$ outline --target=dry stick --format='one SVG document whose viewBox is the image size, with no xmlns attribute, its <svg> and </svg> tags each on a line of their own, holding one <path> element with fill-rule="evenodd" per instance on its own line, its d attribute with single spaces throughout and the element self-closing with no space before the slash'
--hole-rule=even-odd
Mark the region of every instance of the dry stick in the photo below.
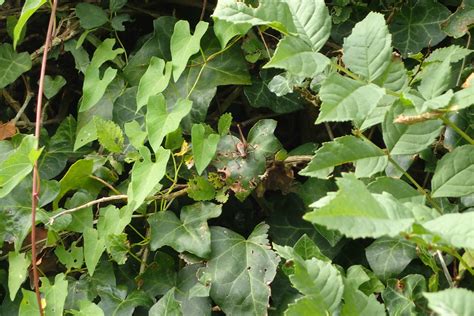
<svg viewBox="0 0 474 316">
<path fill-rule="evenodd" d="M 204 18 L 207 6 L 207 0 L 203 0 L 202 9 L 200 17 L 200 21 L 202 21 Z"/>
<path fill-rule="evenodd" d="M 32 209 L 31 213 L 32 227 L 31 234 L 32 254 L 32 260 L 33 280 L 35 292 L 39 310 L 41 316 L 44 316 L 44 310 L 41 301 L 41 297 L 39 289 L 39 280 L 37 264 L 36 239 L 36 210 L 39 198 L 39 180 L 38 163 L 35 161 L 33 169 L 32 198 Z M 44 85 L 44 81 L 46 70 L 46 66 L 49 47 L 51 40 L 57 5 L 57 0 L 53 0 L 51 10 L 50 18 L 48 26 L 44 48 L 42 61 L 39 81 L 39 85 L 37 97 L 36 114 L 35 138 L 36 140 L 35 149 L 39 150 L 39 143 L 41 127 L 42 113 L 42 104 Z"/>
</svg>

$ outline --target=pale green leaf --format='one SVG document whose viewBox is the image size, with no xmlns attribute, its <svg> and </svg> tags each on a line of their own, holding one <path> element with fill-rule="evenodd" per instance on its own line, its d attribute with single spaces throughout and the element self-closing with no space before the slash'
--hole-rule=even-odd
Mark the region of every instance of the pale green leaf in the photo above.
<svg viewBox="0 0 474 316">
<path fill-rule="evenodd" d="M 15 301 L 14 300 L 18 291 L 20 287 L 26 279 L 28 275 L 28 268 L 31 262 L 30 258 L 24 255 L 26 253 L 19 253 L 12 251 L 8 253 L 9 270 L 8 273 L 8 287 L 10 299 L 11 301 Z"/>
<path fill-rule="evenodd" d="M 360 160 L 364 161 L 368 158 L 376 158 L 385 157 L 385 153 L 379 148 L 373 144 L 363 139 L 348 135 L 334 139 L 333 141 L 325 143 L 315 153 L 311 161 L 304 169 L 300 171 L 300 174 L 306 176 L 322 178 L 327 178 L 332 171 L 334 167 L 351 162 L 356 162 Z"/>
<path fill-rule="evenodd" d="M 153 194 L 157 191 L 156 187 L 159 183 L 165 174 L 167 165 L 170 155 L 170 151 L 166 150 L 161 147 L 158 148 L 155 153 L 155 162 L 152 162 L 150 153 L 146 147 L 142 147 L 143 149 L 141 150 L 143 161 L 136 161 L 131 172 L 131 181 L 129 185 L 127 193 L 128 197 L 128 205 L 132 210 L 136 210 L 145 200 L 149 195 Z"/>
<path fill-rule="evenodd" d="M 76 5 L 75 10 L 76 15 L 79 19 L 81 27 L 87 30 L 96 28 L 101 26 L 108 22 L 108 16 L 106 12 L 100 7 L 89 3 L 80 3 Z"/>
<path fill-rule="evenodd" d="M 438 315 L 443 316 L 468 316 L 474 314 L 474 292 L 461 288 L 452 288 L 441 291 L 434 293 L 425 293 L 423 294 L 428 301 L 428 307 L 432 310 Z"/>
<path fill-rule="evenodd" d="M 12 191 L 33 169 L 33 165 L 40 155 L 41 150 L 35 150 L 36 138 L 32 135 L 26 135 L 22 140 L 19 146 L 4 160 L 0 162 L 0 198 L 4 197 Z"/>
<path fill-rule="evenodd" d="M 452 70 L 450 64 L 450 60 L 446 58 L 442 63 L 438 63 L 430 65 L 423 69 L 422 74 L 422 79 L 418 89 L 426 100 L 429 100 L 439 96 L 449 88 L 451 82 L 451 78 Z"/>
<path fill-rule="evenodd" d="M 104 313 L 102 309 L 92 302 L 85 300 L 83 300 L 79 302 L 79 311 L 72 310 L 71 313 L 76 316 L 92 316 L 90 315 L 99 316 L 104 316 Z"/>
<path fill-rule="evenodd" d="M 175 25 L 173 34 L 171 38 L 170 47 L 172 59 L 173 75 L 174 80 L 176 83 L 185 69 L 188 61 L 191 56 L 199 52 L 201 40 L 208 28 L 209 23 L 201 21 L 197 24 L 193 35 L 190 34 L 190 29 L 189 22 L 180 19 Z"/>
<path fill-rule="evenodd" d="M 85 229 L 83 233 L 84 243 L 84 253 L 85 261 L 89 276 L 93 276 L 96 267 L 102 254 L 105 250 L 105 239 L 100 237 L 97 230 L 90 227 Z"/>
<path fill-rule="evenodd" d="M 388 157 L 387 155 L 379 157 L 372 157 L 358 160 L 354 162 L 355 169 L 355 173 L 354 173 L 357 178 L 369 178 L 376 174 L 384 171 L 387 166 L 388 162 Z"/>
<path fill-rule="evenodd" d="M 449 105 L 449 110 L 454 111 L 459 111 L 459 110 L 467 108 L 474 104 L 474 85 L 471 86 L 471 87 L 457 91 L 454 94 Z"/>
<path fill-rule="evenodd" d="M 343 52 L 343 60 L 346 66 L 355 73 L 361 76 L 370 82 L 373 81 L 382 75 L 390 64 L 392 51 L 391 42 L 391 36 L 388 31 L 383 14 L 370 12 L 365 19 L 355 25 L 350 36 L 344 39 Z"/>
<path fill-rule="evenodd" d="M 259 224 L 247 239 L 228 229 L 220 227 L 211 227 L 211 256 L 206 267 L 202 269 L 203 274 L 200 282 L 209 282 L 211 286 L 210 296 L 217 305 L 228 315 L 250 315 L 261 316 L 266 315 L 270 294 L 269 284 L 275 276 L 279 259 L 275 253 L 269 249 L 267 234 L 268 226 L 264 224 Z"/>
<path fill-rule="evenodd" d="M 392 91 L 398 92 L 402 90 L 408 86 L 408 78 L 407 71 L 403 62 L 401 58 L 392 57 L 392 59 L 390 63 L 383 73 L 373 82 Z"/>
<path fill-rule="evenodd" d="M 100 144 L 102 146 L 109 151 L 113 153 L 121 153 L 124 143 L 124 138 L 123 133 L 119 126 L 112 121 L 108 120 L 104 120 L 96 116 L 94 118 L 95 126 L 96 124 L 97 137 Z"/>
<path fill-rule="evenodd" d="M 388 194 L 371 194 L 367 189 L 363 182 L 357 180 L 353 174 L 343 174 L 343 177 L 336 180 L 339 190 L 334 194 L 326 197 L 311 206 L 318 207 L 318 209 L 305 215 L 304 218 L 312 223 L 322 225 L 329 229 L 336 230 L 351 238 L 364 238 L 368 237 L 377 238 L 383 236 L 388 236 L 392 237 L 396 236 L 401 232 L 409 230 L 415 220 L 411 210 L 406 207 Z"/>
<path fill-rule="evenodd" d="M 427 306 L 423 297 L 423 292 L 426 291 L 426 283 L 425 278 L 421 275 L 415 274 L 411 274 L 401 279 L 389 279 L 387 282 L 387 286 L 382 293 L 382 297 L 390 316 L 409 315 L 419 315 L 425 312 L 423 305 Z"/>
<path fill-rule="evenodd" d="M 423 225 L 426 229 L 437 236 L 441 237 L 442 240 L 452 246 L 459 248 L 465 248 L 474 249 L 474 212 L 467 212 L 465 213 L 461 213 L 445 214 L 439 217 L 425 223 Z"/>
<path fill-rule="evenodd" d="M 213 199 L 216 195 L 216 190 L 213 185 L 213 184 L 208 181 L 205 177 L 200 176 L 196 176 L 190 179 L 189 179 L 187 184 L 188 188 L 187 193 L 189 198 L 193 199 L 195 201 L 209 201 Z"/>
<path fill-rule="evenodd" d="M 192 205 L 183 207 L 180 214 L 180 220 L 172 211 L 159 212 L 149 217 L 149 222 L 151 229 L 151 239 L 150 246 L 153 251 L 166 245 L 170 246 L 178 252 L 182 252 L 186 251 L 196 255 L 202 258 L 207 258 L 211 253 L 211 237 L 207 222 L 208 219 L 215 218 L 221 214 L 222 206 L 207 202 L 200 202 Z"/>
<path fill-rule="evenodd" d="M 61 89 L 66 83 L 66 81 L 64 77 L 60 75 L 53 77 L 46 75 L 44 81 L 44 95 L 49 99 L 55 96 Z"/>
<path fill-rule="evenodd" d="M 21 316 L 39 315 L 40 313 L 39 308 L 36 297 L 35 292 L 22 289 L 22 295 L 23 297 L 19 307 L 18 315 Z"/>
<path fill-rule="evenodd" d="M 418 113 L 422 113 L 431 110 L 436 110 L 447 107 L 450 103 L 454 95 L 454 93 L 451 89 L 440 95 L 424 102 L 423 103 L 421 108 L 417 108 Z"/>
<path fill-rule="evenodd" d="M 370 267 L 379 278 L 383 280 L 396 276 L 403 271 L 410 262 L 417 257 L 416 249 L 416 245 L 403 239 L 385 238 L 380 238 L 373 242 L 370 246 L 365 249 L 366 256 L 369 263 Z"/>
<path fill-rule="evenodd" d="M 181 306 L 180 302 L 175 299 L 175 292 L 176 288 L 172 288 L 151 307 L 148 314 L 150 316 L 180 316 L 184 314 L 181 311 Z"/>
<path fill-rule="evenodd" d="M 76 241 L 71 244 L 69 251 L 66 250 L 63 245 L 60 245 L 55 248 L 54 252 L 60 262 L 69 270 L 73 268 L 77 269 L 81 268 L 84 262 L 83 253 L 83 248 L 76 246 L 77 242 Z"/>
<path fill-rule="evenodd" d="M 389 193 L 402 203 L 409 202 L 417 203 L 423 205 L 425 201 L 424 195 L 422 194 L 409 184 L 401 179 L 386 176 L 378 178 L 374 181 L 368 184 L 368 189 L 373 193 L 381 193 L 385 192 Z"/>
<path fill-rule="evenodd" d="M 320 97 L 322 101 L 321 111 L 316 122 L 317 124 L 329 121 L 339 121 L 360 120 L 365 119 L 368 114 L 374 109 L 385 94 L 384 89 L 372 84 L 365 84 L 340 75 L 336 73 L 330 76 L 324 81 L 320 91 Z"/>
<path fill-rule="evenodd" d="M 23 5 L 20 16 L 16 25 L 15 26 L 13 34 L 15 35 L 13 37 L 14 41 L 13 45 L 16 49 L 16 46 L 21 36 L 22 31 L 30 17 L 44 4 L 46 3 L 46 0 L 26 0 L 24 4 Z"/>
<path fill-rule="evenodd" d="M 135 120 L 134 120 L 124 124 L 124 129 L 129 141 L 136 149 L 140 148 L 143 144 L 147 136 L 147 132 L 143 131 L 139 123 Z"/>
<path fill-rule="evenodd" d="M 148 134 L 148 137 L 150 144 L 155 151 L 159 150 L 162 143 L 166 135 L 174 131 L 178 128 L 181 121 L 191 110 L 192 106 L 192 101 L 185 99 L 179 99 L 172 110 L 168 110 L 165 98 L 162 94 L 161 94 L 148 98 L 148 102 L 146 118 L 146 126 Z"/>
<path fill-rule="evenodd" d="M 41 291 L 44 295 L 46 306 L 44 311 L 46 315 L 50 316 L 62 316 L 64 308 L 66 297 L 68 293 L 68 282 L 65 277 L 64 273 L 60 273 L 55 276 L 54 280 L 54 284 L 51 284 L 49 280 L 45 277 L 41 278 Z"/>
<path fill-rule="evenodd" d="M 217 149 L 217 146 L 220 140 L 220 136 L 214 133 L 206 136 L 204 124 L 195 124 L 192 128 L 191 135 L 192 145 L 192 149 L 194 161 L 198 174 L 201 175 L 202 173 L 209 164 L 214 157 Z"/>
<path fill-rule="evenodd" d="M 5 43 L 0 46 L 0 89 L 5 87 L 16 80 L 20 75 L 27 71 L 31 69 L 32 63 L 29 54 L 25 52 L 21 53 L 16 53 L 10 44 Z"/>
<path fill-rule="evenodd" d="M 224 49 L 230 40 L 234 37 L 238 35 L 245 35 L 252 26 L 248 24 L 236 24 L 223 20 L 218 19 L 214 19 L 213 31 L 218 39 L 222 49 Z"/>
<path fill-rule="evenodd" d="M 464 146 L 458 147 L 451 152 L 445 155 L 438 163 L 436 167 L 435 173 L 432 179 L 432 193 L 433 197 L 458 197 L 467 195 L 474 192 L 474 145 L 466 145 Z"/>
<path fill-rule="evenodd" d="M 285 316 L 326 316 L 330 314 L 325 307 L 323 302 L 316 300 L 312 297 L 308 296 L 303 296 L 292 303 L 288 305 L 288 309 L 284 313 Z"/>
<path fill-rule="evenodd" d="M 232 120 L 233 118 L 231 113 L 225 113 L 221 115 L 218 122 L 218 131 L 219 135 L 223 136 L 229 133 L 230 128 L 232 123 Z"/>
<path fill-rule="evenodd" d="M 449 62 L 454 63 L 459 61 L 471 54 L 474 51 L 458 45 L 451 45 L 446 47 L 442 47 L 435 50 L 424 60 L 424 64 L 427 63 L 438 62 L 442 62 L 449 59 Z"/>
<path fill-rule="evenodd" d="M 156 95 L 164 91 L 168 85 L 171 76 L 172 68 L 172 63 L 166 63 L 163 59 L 153 56 L 150 61 L 150 63 L 146 71 L 141 78 L 139 84 L 136 98 L 137 106 L 137 111 L 141 109 L 141 107 L 147 104 L 150 96 Z"/>
</svg>

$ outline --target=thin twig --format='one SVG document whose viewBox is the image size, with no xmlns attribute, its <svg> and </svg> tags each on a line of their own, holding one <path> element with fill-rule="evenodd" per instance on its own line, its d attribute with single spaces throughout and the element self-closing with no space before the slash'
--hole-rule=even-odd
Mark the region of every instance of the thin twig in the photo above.
<svg viewBox="0 0 474 316">
<path fill-rule="evenodd" d="M 202 21 L 204 18 L 207 6 L 207 0 L 203 0 L 202 7 L 202 9 L 200 17 L 200 21 Z"/>
<path fill-rule="evenodd" d="M 36 140 L 35 149 L 38 150 L 40 137 L 42 116 L 42 106 L 44 86 L 44 82 L 46 71 L 48 53 L 51 42 L 52 33 L 55 22 L 57 4 L 57 0 L 52 0 L 51 12 L 45 41 L 40 73 L 38 92 L 37 96 L 36 115 L 35 138 Z M 35 161 L 33 169 L 32 198 L 31 222 L 32 226 L 31 233 L 31 244 L 36 246 L 36 211 L 39 199 L 39 193 L 40 195 L 39 187 L 40 181 L 37 161 Z M 39 280 L 37 262 L 37 256 L 36 247 L 32 246 L 32 261 L 33 279 L 34 287 L 40 315 L 43 316 L 44 314 L 39 287 Z"/>
<path fill-rule="evenodd" d="M 440 250 L 436 250 L 436 253 L 440 262 L 443 272 L 447 280 L 450 287 L 451 288 L 455 287 L 454 286 L 454 285 L 451 275 L 450 275 L 448 270 L 444 259 Z"/>
<path fill-rule="evenodd" d="M 464 57 L 462 61 L 461 67 L 459 73 L 456 83 L 456 86 L 459 86 L 461 79 L 464 67 L 465 67 L 466 59 L 466 57 Z M 468 35 L 466 46 L 467 49 L 469 49 L 471 41 L 471 35 L 469 31 L 467 31 L 467 37 Z"/>
</svg>

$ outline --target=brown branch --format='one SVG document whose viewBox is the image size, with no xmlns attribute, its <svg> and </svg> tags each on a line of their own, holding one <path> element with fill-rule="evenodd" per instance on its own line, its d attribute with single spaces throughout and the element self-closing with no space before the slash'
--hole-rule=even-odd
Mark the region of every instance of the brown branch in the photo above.
<svg viewBox="0 0 474 316">
<path fill-rule="evenodd" d="M 41 67 L 38 92 L 37 96 L 36 115 L 35 137 L 36 141 L 35 147 L 38 151 L 39 148 L 39 142 L 41 129 L 42 111 L 42 104 L 47 61 L 49 47 L 51 43 L 52 32 L 55 20 L 57 4 L 57 0 L 53 0 L 52 2 L 50 18 L 47 31 Z M 36 211 L 39 199 L 39 186 L 40 182 L 37 161 L 35 161 L 33 169 L 32 198 L 31 220 L 32 224 L 31 237 L 31 244 L 36 246 Z M 39 287 L 39 280 L 37 262 L 37 254 L 36 247 L 32 247 L 32 260 L 33 280 L 35 292 L 39 310 L 41 316 L 44 316 L 44 314 Z"/>
</svg>

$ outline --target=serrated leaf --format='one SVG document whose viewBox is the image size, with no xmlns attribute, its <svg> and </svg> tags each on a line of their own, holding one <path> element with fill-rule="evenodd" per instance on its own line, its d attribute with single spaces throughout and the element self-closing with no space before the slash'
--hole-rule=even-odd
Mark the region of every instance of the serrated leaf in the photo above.
<svg viewBox="0 0 474 316">
<path fill-rule="evenodd" d="M 66 83 L 66 81 L 64 77 L 60 75 L 54 77 L 46 75 L 44 81 L 44 95 L 49 99 L 50 99 L 56 95 Z"/>
<path fill-rule="evenodd" d="M 35 150 L 36 138 L 32 135 L 26 135 L 21 141 L 20 145 L 4 160 L 0 162 L 0 198 L 4 197 L 12 191 L 33 169 L 33 165 L 40 155 L 41 150 Z"/>
<path fill-rule="evenodd" d="M 419 86 L 418 85 L 418 89 L 426 100 L 429 100 L 439 96 L 444 92 L 450 87 L 451 79 L 451 74 L 452 72 L 449 59 L 445 59 L 442 63 L 438 63 L 431 65 L 427 66 L 422 72 L 423 77 Z"/>
<path fill-rule="evenodd" d="M 288 309 L 284 313 L 285 316 L 325 316 L 329 314 L 329 313 L 322 302 L 318 301 L 313 298 L 309 296 L 304 296 L 299 298 L 292 303 L 288 305 Z"/>
<path fill-rule="evenodd" d="M 388 236 L 392 237 L 397 236 L 400 232 L 407 231 L 415 221 L 414 217 L 410 210 L 399 202 L 389 194 L 371 194 L 367 189 L 363 182 L 357 180 L 353 174 L 343 174 L 343 177 L 336 180 L 339 190 L 335 194 L 316 202 L 318 209 L 305 215 L 304 218 L 312 223 L 322 225 L 330 229 L 337 230 L 351 238 L 364 238 L 368 237 L 377 238 L 383 236 Z"/>
<path fill-rule="evenodd" d="M 411 202 L 421 204 L 425 204 L 425 197 L 419 192 L 414 188 L 404 181 L 393 177 L 384 176 L 378 178 L 374 181 L 368 184 L 368 188 L 370 192 L 380 194 L 384 192 L 390 193 L 392 195 L 398 200 L 403 203 L 407 202 Z"/>
<path fill-rule="evenodd" d="M 193 102 L 186 99 L 179 99 L 171 110 L 168 110 L 167 106 L 167 102 L 162 94 L 161 94 L 148 98 L 148 102 L 146 118 L 146 125 L 149 141 L 154 151 L 158 151 L 166 135 L 174 131 L 178 128 L 181 121 L 191 110 Z"/>
<path fill-rule="evenodd" d="M 407 71 L 403 62 L 401 58 L 392 57 L 392 59 L 390 63 L 385 70 L 374 82 L 374 83 L 392 91 L 398 92 L 404 89 L 408 84 L 408 78 Z"/>
<path fill-rule="evenodd" d="M 463 213 L 445 214 L 423 224 L 423 227 L 437 236 L 441 237 L 442 241 L 446 242 L 450 245 L 459 248 L 465 248 L 474 249 L 474 213 L 472 212 Z"/>
<path fill-rule="evenodd" d="M 99 142 L 104 148 L 113 153 L 119 153 L 122 151 L 124 143 L 124 138 L 123 133 L 119 126 L 112 121 L 108 120 L 104 120 L 98 117 L 94 117 L 97 133 L 97 137 Z"/>
<path fill-rule="evenodd" d="M 105 239 L 99 237 L 98 232 L 96 229 L 90 227 L 85 229 L 83 233 L 84 243 L 84 256 L 87 269 L 90 276 L 93 276 L 96 267 L 102 254 L 106 250 L 105 243 Z"/>
<path fill-rule="evenodd" d="M 191 56 L 199 52 L 201 40 L 208 28 L 209 23 L 201 21 L 197 24 L 193 35 L 190 34 L 190 30 L 189 21 L 181 20 L 174 25 L 174 31 L 171 37 L 170 48 L 172 58 L 173 78 L 176 83 L 186 67 L 188 61 Z"/>
<path fill-rule="evenodd" d="M 221 214 L 222 206 L 207 202 L 193 203 L 193 205 L 182 207 L 179 220 L 173 212 L 168 211 L 156 213 L 148 218 L 151 229 L 151 239 L 150 246 L 153 251 L 166 245 L 170 246 L 179 252 L 187 251 L 196 255 L 202 258 L 208 258 L 211 252 L 211 237 L 207 222 L 208 219 L 215 218 Z"/>
<path fill-rule="evenodd" d="M 270 295 L 270 289 L 268 285 L 275 276 L 279 259 L 274 252 L 270 250 L 266 234 L 269 226 L 260 223 L 247 239 L 232 231 L 221 227 L 211 227 L 211 244 L 212 250 L 210 259 L 202 272 L 201 282 L 211 284 L 210 296 L 217 305 L 227 314 L 264 316 L 267 312 L 267 308 Z M 223 274 L 222 267 L 228 267 Z"/>
<path fill-rule="evenodd" d="M 26 0 L 22 8 L 20 16 L 15 26 L 13 33 L 13 38 L 14 42 L 13 45 L 15 49 L 18 42 L 21 37 L 22 31 L 24 27 L 29 19 L 42 5 L 46 3 L 46 0 Z"/>
<path fill-rule="evenodd" d="M 28 53 L 24 52 L 20 53 L 16 53 L 10 44 L 5 43 L 0 46 L 0 89 L 5 87 L 16 80 L 20 75 L 27 71 L 31 69 L 32 64 L 31 59 Z"/>
<path fill-rule="evenodd" d="M 451 45 L 446 47 L 442 47 L 435 50 L 424 60 L 424 63 L 441 62 L 446 61 L 444 60 L 449 60 L 450 63 L 454 63 L 459 61 L 471 54 L 474 51 L 458 45 Z"/>
<path fill-rule="evenodd" d="M 162 315 L 171 316 L 179 316 L 183 315 L 181 311 L 181 305 L 175 298 L 175 288 L 172 288 L 151 307 L 149 311 L 149 316 L 164 316 Z"/>
<path fill-rule="evenodd" d="M 62 316 L 63 314 L 64 306 L 67 294 L 68 294 L 68 282 L 65 277 L 64 273 L 60 273 L 55 276 L 54 280 L 54 284 L 51 284 L 49 280 L 45 277 L 41 278 L 41 291 L 44 295 L 45 307 L 44 311 L 46 315 L 57 316 Z"/>
<path fill-rule="evenodd" d="M 384 89 L 372 84 L 365 84 L 340 75 L 336 73 L 331 75 L 324 81 L 320 91 L 320 97 L 322 101 L 321 111 L 315 124 L 330 121 L 339 121 L 360 120 L 365 119 L 368 114 L 374 109 L 385 94 Z"/>
<path fill-rule="evenodd" d="M 415 154 L 420 152 L 432 144 L 439 135 L 441 131 L 442 127 L 441 121 L 437 120 L 430 120 L 410 125 L 395 123 L 394 120 L 400 115 L 404 114 L 405 108 L 400 102 L 397 102 L 387 113 L 384 121 L 382 125 L 383 137 L 385 143 L 392 156 L 393 155 L 402 155 Z"/>
<path fill-rule="evenodd" d="M 164 91 L 168 85 L 169 81 L 171 77 L 172 69 L 172 63 L 167 63 L 162 59 L 154 56 L 150 59 L 150 63 L 146 71 L 141 78 L 139 83 L 138 88 L 136 99 L 137 105 L 137 111 L 139 111 L 142 107 L 148 103 L 150 97 L 158 94 Z"/>
<path fill-rule="evenodd" d="M 401 315 L 417 315 L 424 310 L 423 305 L 427 306 L 423 297 L 423 292 L 426 291 L 426 283 L 425 278 L 421 275 L 415 274 L 411 274 L 399 280 L 395 279 L 389 279 L 387 282 L 387 286 L 382 293 L 382 297 L 390 316 Z"/>
<path fill-rule="evenodd" d="M 196 168 L 199 175 L 204 171 L 214 157 L 216 152 L 220 137 L 218 134 L 205 135 L 205 129 L 204 125 L 200 124 L 195 124 L 192 128 L 191 134 L 192 144 L 192 148 L 193 156 Z"/>
<path fill-rule="evenodd" d="M 434 293 L 422 293 L 428 301 L 428 307 L 438 315 L 443 316 L 465 315 L 465 316 L 474 314 L 474 292 L 468 290 L 463 288 L 453 288 L 447 289 Z"/>
<path fill-rule="evenodd" d="M 75 10 L 76 15 L 79 19 L 81 27 L 87 30 L 93 29 L 101 26 L 108 22 L 108 18 L 107 14 L 101 7 L 88 3 L 80 3 L 76 5 Z"/>
<path fill-rule="evenodd" d="M 8 288 L 10 300 L 13 302 L 19 289 L 26 279 L 28 275 L 28 268 L 31 262 L 30 258 L 25 256 L 25 253 L 19 253 L 12 251 L 8 253 L 9 270 L 8 273 Z"/>
<path fill-rule="evenodd" d="M 454 149 L 451 153 L 446 154 L 438 163 L 432 180 L 432 197 L 458 197 L 467 195 L 474 192 L 474 145 L 465 145 Z"/>
<path fill-rule="evenodd" d="M 373 242 L 370 246 L 365 249 L 366 256 L 369 263 L 370 267 L 379 278 L 383 280 L 396 276 L 403 271 L 412 260 L 417 257 L 416 249 L 416 245 L 403 239 L 385 238 L 380 238 Z"/>
<path fill-rule="evenodd" d="M 165 174 L 167 165 L 170 155 L 170 151 L 160 147 L 155 151 L 155 162 L 151 162 L 151 153 L 144 147 L 141 148 L 143 161 L 136 161 L 131 172 L 131 181 L 128 187 L 127 196 L 128 194 L 128 205 L 132 210 L 136 210 L 145 200 L 149 195 L 153 194 L 158 190 L 157 186 Z"/>
<path fill-rule="evenodd" d="M 393 45 L 405 56 L 411 53 L 417 53 L 423 48 L 428 46 L 432 47 L 436 45 L 444 39 L 446 35 L 442 31 L 440 27 L 441 22 L 448 18 L 450 11 L 442 3 L 427 0 L 419 1 L 410 0 L 398 11 L 394 14 L 393 19 L 389 26 L 390 31 L 393 36 Z"/>
<path fill-rule="evenodd" d="M 348 135 L 334 139 L 333 141 L 325 143 L 315 153 L 311 161 L 304 169 L 300 171 L 300 174 L 305 176 L 323 178 L 327 178 L 332 171 L 334 167 L 351 162 L 363 161 L 368 158 L 378 158 L 387 156 L 382 150 L 373 144 L 357 137 Z"/>
<path fill-rule="evenodd" d="M 472 1 L 464 0 L 462 2 L 454 13 L 450 15 L 448 19 L 442 23 L 442 30 L 450 36 L 455 38 L 459 38 L 465 35 L 469 30 L 472 25 L 474 16 L 474 4 Z"/>
<path fill-rule="evenodd" d="M 361 76 L 370 82 L 381 76 L 390 64 L 392 51 L 391 42 L 391 36 L 388 31 L 383 14 L 370 12 L 365 19 L 355 25 L 350 36 L 344 39 L 343 51 L 344 49 L 343 60 L 346 66 L 355 73 Z"/>
</svg>

